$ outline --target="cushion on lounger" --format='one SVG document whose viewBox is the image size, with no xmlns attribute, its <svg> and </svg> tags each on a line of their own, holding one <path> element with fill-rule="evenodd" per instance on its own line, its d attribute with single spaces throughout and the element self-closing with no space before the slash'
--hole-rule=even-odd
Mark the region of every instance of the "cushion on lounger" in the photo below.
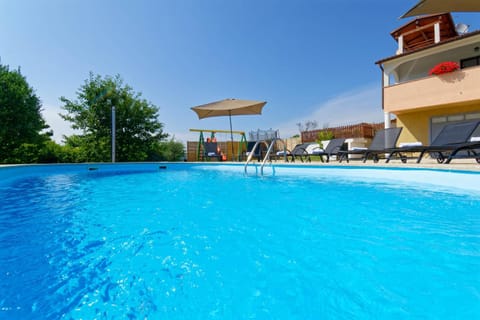
<svg viewBox="0 0 480 320">
<path fill-rule="evenodd" d="M 400 148 L 405 147 L 411 147 L 418 146 L 422 146 L 422 143 L 418 141 L 414 142 L 408 142 L 400 143 L 399 146 Z"/>
<path fill-rule="evenodd" d="M 308 154 L 312 154 L 313 152 L 313 150 L 318 150 L 319 146 L 320 147 L 318 143 L 311 143 L 313 144 L 309 144 L 305 149 Z"/>
<path fill-rule="evenodd" d="M 320 154 L 325 152 L 325 150 L 321 148 L 316 148 L 318 149 L 314 149 L 312 152 L 312 154 Z"/>
<path fill-rule="evenodd" d="M 351 151 L 352 150 L 355 151 L 368 150 L 368 148 L 364 147 L 352 147 Z"/>
</svg>

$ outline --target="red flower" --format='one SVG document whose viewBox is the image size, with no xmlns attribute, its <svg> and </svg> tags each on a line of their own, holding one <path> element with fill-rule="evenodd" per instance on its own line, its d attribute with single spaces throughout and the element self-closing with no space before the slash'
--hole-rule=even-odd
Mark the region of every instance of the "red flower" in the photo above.
<svg viewBox="0 0 480 320">
<path fill-rule="evenodd" d="M 431 69 L 429 73 L 429 75 L 438 75 L 455 71 L 459 69 L 460 68 L 458 64 L 459 63 L 448 61 L 446 62 L 442 62 L 438 64 Z"/>
</svg>

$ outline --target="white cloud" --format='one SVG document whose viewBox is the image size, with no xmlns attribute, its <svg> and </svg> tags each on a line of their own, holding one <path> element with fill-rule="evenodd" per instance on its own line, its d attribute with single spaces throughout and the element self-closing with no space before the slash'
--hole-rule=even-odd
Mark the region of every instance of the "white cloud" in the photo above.
<svg viewBox="0 0 480 320">
<path fill-rule="evenodd" d="M 317 121 L 319 129 L 325 126 L 332 127 L 340 125 L 360 123 L 361 122 L 383 122 L 383 112 L 381 108 L 381 91 L 378 85 L 370 85 L 358 89 L 343 93 L 318 105 L 311 114 L 300 117 L 294 117 L 287 122 L 278 125 L 282 137 L 287 137 L 298 134 L 298 130 L 297 123 L 303 123 L 308 120 L 313 120 Z"/>
</svg>

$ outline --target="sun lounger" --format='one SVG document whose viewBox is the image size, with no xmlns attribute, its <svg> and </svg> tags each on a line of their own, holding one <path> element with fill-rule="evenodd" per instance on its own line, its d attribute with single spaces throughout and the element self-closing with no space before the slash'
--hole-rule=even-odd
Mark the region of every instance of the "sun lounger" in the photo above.
<svg viewBox="0 0 480 320">
<path fill-rule="evenodd" d="M 446 164 L 450 163 L 452 159 L 459 158 L 472 158 L 476 160 L 476 162 L 480 164 L 480 142 L 470 142 L 462 145 L 453 150 L 447 158 L 445 162 L 445 164 Z"/>
<path fill-rule="evenodd" d="M 341 151 L 338 152 L 339 162 L 343 160 L 349 162 L 348 155 L 362 155 L 363 162 L 366 162 L 371 155 L 374 162 L 378 162 L 380 154 L 385 154 L 387 149 L 391 149 L 395 147 L 400 134 L 402 130 L 402 126 L 397 128 L 389 128 L 380 130 L 376 132 L 374 137 L 369 147 L 365 149 L 363 148 L 355 150 Z"/>
<path fill-rule="evenodd" d="M 454 150 L 451 153 L 448 157 L 445 162 L 446 164 L 450 163 L 452 159 L 459 158 L 473 158 L 477 161 L 476 162 L 480 164 L 480 142 L 476 141 L 472 142 L 466 143 L 458 147 Z M 461 152 L 465 152 L 462 155 Z"/>
<path fill-rule="evenodd" d="M 291 162 L 295 162 L 295 159 L 298 158 L 302 161 L 300 162 L 308 161 L 308 157 L 309 155 L 306 149 L 312 143 L 305 143 L 301 144 L 297 144 L 292 151 L 287 151 L 287 161 L 289 156 L 291 158 Z"/>
<path fill-rule="evenodd" d="M 285 149 L 286 150 L 281 150 L 277 151 L 273 154 L 270 155 L 270 159 L 273 160 L 283 159 L 284 160 L 287 162 L 288 162 L 288 157 L 292 155 L 291 154 L 289 150 Z"/>
<path fill-rule="evenodd" d="M 345 142 L 345 138 L 337 138 L 335 139 L 331 139 L 325 149 L 320 148 L 320 146 L 315 146 L 309 154 L 309 155 L 320 156 L 320 159 L 323 163 L 324 161 L 323 157 L 325 156 L 326 158 L 326 162 L 328 163 L 332 155 L 336 155 L 338 160 L 338 155 Z"/>
<path fill-rule="evenodd" d="M 403 154 L 408 153 L 420 153 L 415 163 L 420 163 L 425 153 L 429 153 L 431 157 L 436 159 L 438 163 L 443 163 L 448 158 L 448 163 L 454 158 L 467 157 L 463 154 L 458 153 L 465 151 L 472 153 L 469 157 L 475 158 L 476 153 L 475 149 L 480 147 L 480 143 L 474 142 L 468 142 L 472 134 L 478 126 L 480 121 L 478 120 L 464 122 L 447 124 L 432 142 L 430 146 L 415 146 L 399 148 L 393 148 L 387 151 L 389 154 L 386 161 L 387 163 L 396 156 L 400 158 L 402 162 L 406 163 L 407 157 Z"/>
</svg>

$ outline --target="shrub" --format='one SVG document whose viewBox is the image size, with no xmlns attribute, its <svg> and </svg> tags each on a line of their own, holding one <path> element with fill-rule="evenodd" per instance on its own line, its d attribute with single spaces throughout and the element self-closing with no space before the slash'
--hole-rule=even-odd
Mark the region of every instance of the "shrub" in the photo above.
<svg viewBox="0 0 480 320">
<path fill-rule="evenodd" d="M 323 148 L 323 144 L 322 141 L 334 139 L 334 135 L 332 131 L 327 130 L 323 130 L 319 132 L 317 136 L 317 143 L 319 144 L 321 148 Z"/>
</svg>

